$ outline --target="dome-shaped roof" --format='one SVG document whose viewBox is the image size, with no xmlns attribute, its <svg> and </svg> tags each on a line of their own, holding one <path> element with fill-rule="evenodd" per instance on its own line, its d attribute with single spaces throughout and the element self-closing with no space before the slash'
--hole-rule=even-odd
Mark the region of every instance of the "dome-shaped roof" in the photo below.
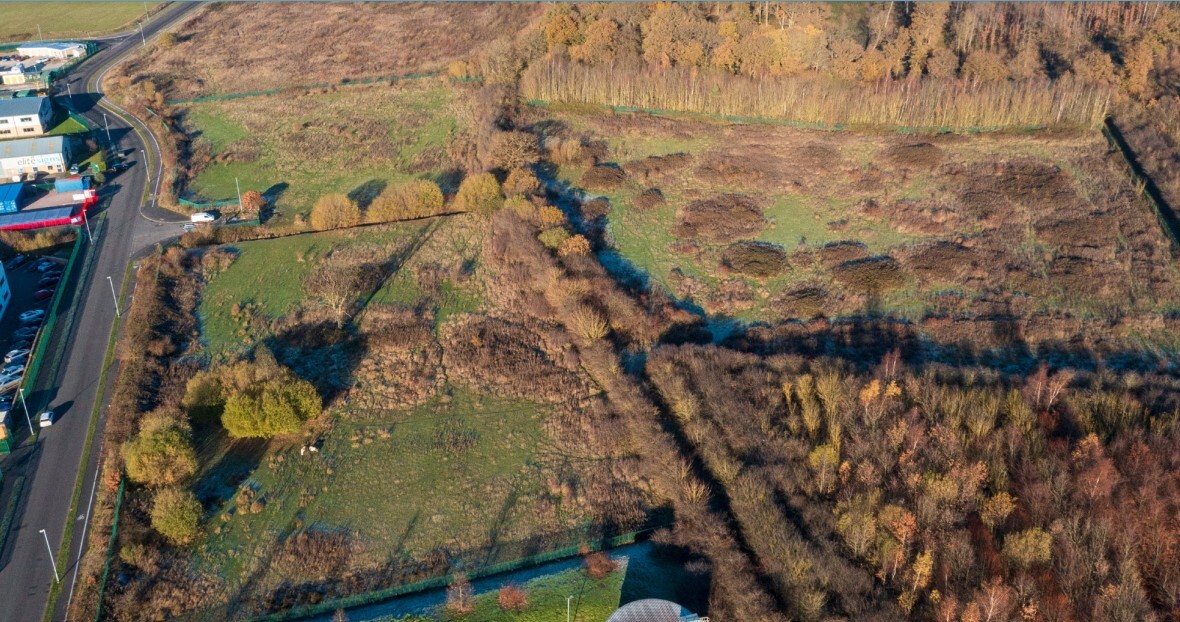
<svg viewBox="0 0 1180 622">
<path fill-rule="evenodd" d="M 675 603 L 669 601 L 657 599 L 642 599 L 627 604 L 620 608 L 609 617 L 607 622 L 686 622 L 698 620 L 697 616 Z"/>
</svg>

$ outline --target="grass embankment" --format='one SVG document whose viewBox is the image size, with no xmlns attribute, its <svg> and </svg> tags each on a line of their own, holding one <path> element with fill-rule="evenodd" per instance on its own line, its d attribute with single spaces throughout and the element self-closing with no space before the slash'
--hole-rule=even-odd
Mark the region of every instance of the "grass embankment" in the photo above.
<svg viewBox="0 0 1180 622">
<path fill-rule="evenodd" d="M 427 80 L 389 85 L 346 87 L 337 91 L 298 95 L 279 95 L 190 104 L 187 108 L 187 127 L 209 145 L 213 158 L 189 185 L 189 198 L 215 200 L 236 196 L 235 178 L 243 190 L 254 189 L 276 196 L 276 208 L 284 214 L 307 213 L 317 198 L 328 193 L 347 193 L 361 200 L 370 199 L 387 184 L 419 177 L 438 178 L 447 166 L 446 145 L 457 124 L 450 106 L 454 95 L 444 80 Z"/>
<path fill-rule="evenodd" d="M 158 3 L 123 2 L 4 2 L 3 7 L 3 18 L 0 22 L 0 42 L 32 41 L 38 38 L 38 26 L 41 38 L 52 39 L 90 36 L 121 31 L 138 19 Z"/>
</svg>

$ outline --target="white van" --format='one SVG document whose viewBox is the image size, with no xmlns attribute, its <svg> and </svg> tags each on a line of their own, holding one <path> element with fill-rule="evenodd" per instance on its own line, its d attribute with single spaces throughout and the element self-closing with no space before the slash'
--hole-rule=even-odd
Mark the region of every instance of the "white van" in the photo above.
<svg viewBox="0 0 1180 622">
<path fill-rule="evenodd" d="M 212 222 L 216 220 L 216 216 L 211 213 L 207 212 L 199 212 L 191 215 L 190 220 L 195 223 L 201 223 Z"/>
</svg>

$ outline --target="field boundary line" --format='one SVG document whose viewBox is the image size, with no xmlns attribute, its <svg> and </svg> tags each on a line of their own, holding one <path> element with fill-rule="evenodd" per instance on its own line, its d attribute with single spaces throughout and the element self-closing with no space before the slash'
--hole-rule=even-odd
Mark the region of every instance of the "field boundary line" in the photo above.
<svg viewBox="0 0 1180 622">
<path fill-rule="evenodd" d="M 1135 153 L 1115 123 L 1113 117 L 1108 117 L 1103 126 L 1103 132 L 1110 144 L 1117 148 L 1126 166 L 1132 181 L 1139 186 L 1138 191 L 1147 201 L 1151 207 L 1161 228 L 1170 241 L 1174 253 L 1180 252 L 1180 219 L 1164 198 L 1160 190 L 1152 178 L 1141 166 Z"/>
</svg>

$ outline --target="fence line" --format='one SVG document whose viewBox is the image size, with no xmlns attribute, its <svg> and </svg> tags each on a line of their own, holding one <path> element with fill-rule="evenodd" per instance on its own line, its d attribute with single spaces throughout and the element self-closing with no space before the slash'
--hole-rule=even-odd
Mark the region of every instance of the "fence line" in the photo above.
<svg viewBox="0 0 1180 622">
<path fill-rule="evenodd" d="M 114 515 L 110 538 L 103 572 L 99 584 L 98 597 L 95 618 L 95 622 L 100 622 L 102 614 L 102 606 L 106 583 L 116 542 L 117 532 L 121 509 L 121 505 L 125 484 L 125 477 L 121 477 L 114 508 Z"/>
<path fill-rule="evenodd" d="M 1147 201 L 1151 207 L 1161 228 L 1169 239 L 1174 253 L 1180 252 L 1180 220 L 1164 199 L 1161 192 L 1152 179 L 1141 167 L 1133 150 L 1126 141 L 1121 132 L 1114 123 L 1113 118 L 1107 118 L 1103 126 L 1103 133 L 1111 144 L 1116 147 L 1126 164 L 1131 177 L 1140 186 L 1140 193 Z"/>
<path fill-rule="evenodd" d="M 761 117 L 754 117 L 676 110 L 647 108 L 636 106 L 615 105 L 580 102 L 564 102 L 548 100 L 527 100 L 527 104 L 534 107 L 551 108 L 555 105 L 569 106 L 573 108 L 587 106 L 607 110 L 614 114 L 623 113 L 639 113 L 663 116 L 693 117 L 745 124 L 769 124 L 796 128 L 838 132 L 862 129 L 856 125 L 838 123 L 832 124 Z M 1002 125 L 959 128 L 947 126 L 895 126 L 891 128 L 879 128 L 867 127 L 863 129 L 892 131 L 905 134 L 916 133 L 967 133 L 971 134 L 1000 132 L 1004 131 L 1029 132 L 1044 130 L 1046 125 L 1026 125 L 1020 126 Z"/>
<path fill-rule="evenodd" d="M 48 317 L 39 332 L 33 350 L 33 354 L 30 358 L 31 362 L 22 378 L 21 389 L 30 392 L 34 390 L 41 368 L 44 356 L 51 340 L 48 336 L 52 334 L 60 311 L 59 306 L 70 281 L 79 251 L 86 241 L 81 228 L 74 226 L 76 239 L 64 272 L 50 304 Z M 23 407 L 28 411 L 28 405 L 22 401 Z M 81 283 L 75 285 L 76 291 Z M 36 431 L 30 430 L 30 435 Z"/>
<path fill-rule="evenodd" d="M 453 572 L 438 577 L 350 596 L 322 601 L 317 604 L 255 618 L 252 622 L 282 622 L 330 613 L 339 609 L 346 609 L 369 605 L 407 595 L 447 587 L 455 576 Z M 580 555 L 586 550 L 593 552 L 635 543 L 639 536 L 654 531 L 658 527 L 651 527 L 610 538 L 572 545 L 551 551 L 482 567 L 477 569 L 463 572 L 468 579 L 477 579 L 531 567 Z"/>
</svg>

